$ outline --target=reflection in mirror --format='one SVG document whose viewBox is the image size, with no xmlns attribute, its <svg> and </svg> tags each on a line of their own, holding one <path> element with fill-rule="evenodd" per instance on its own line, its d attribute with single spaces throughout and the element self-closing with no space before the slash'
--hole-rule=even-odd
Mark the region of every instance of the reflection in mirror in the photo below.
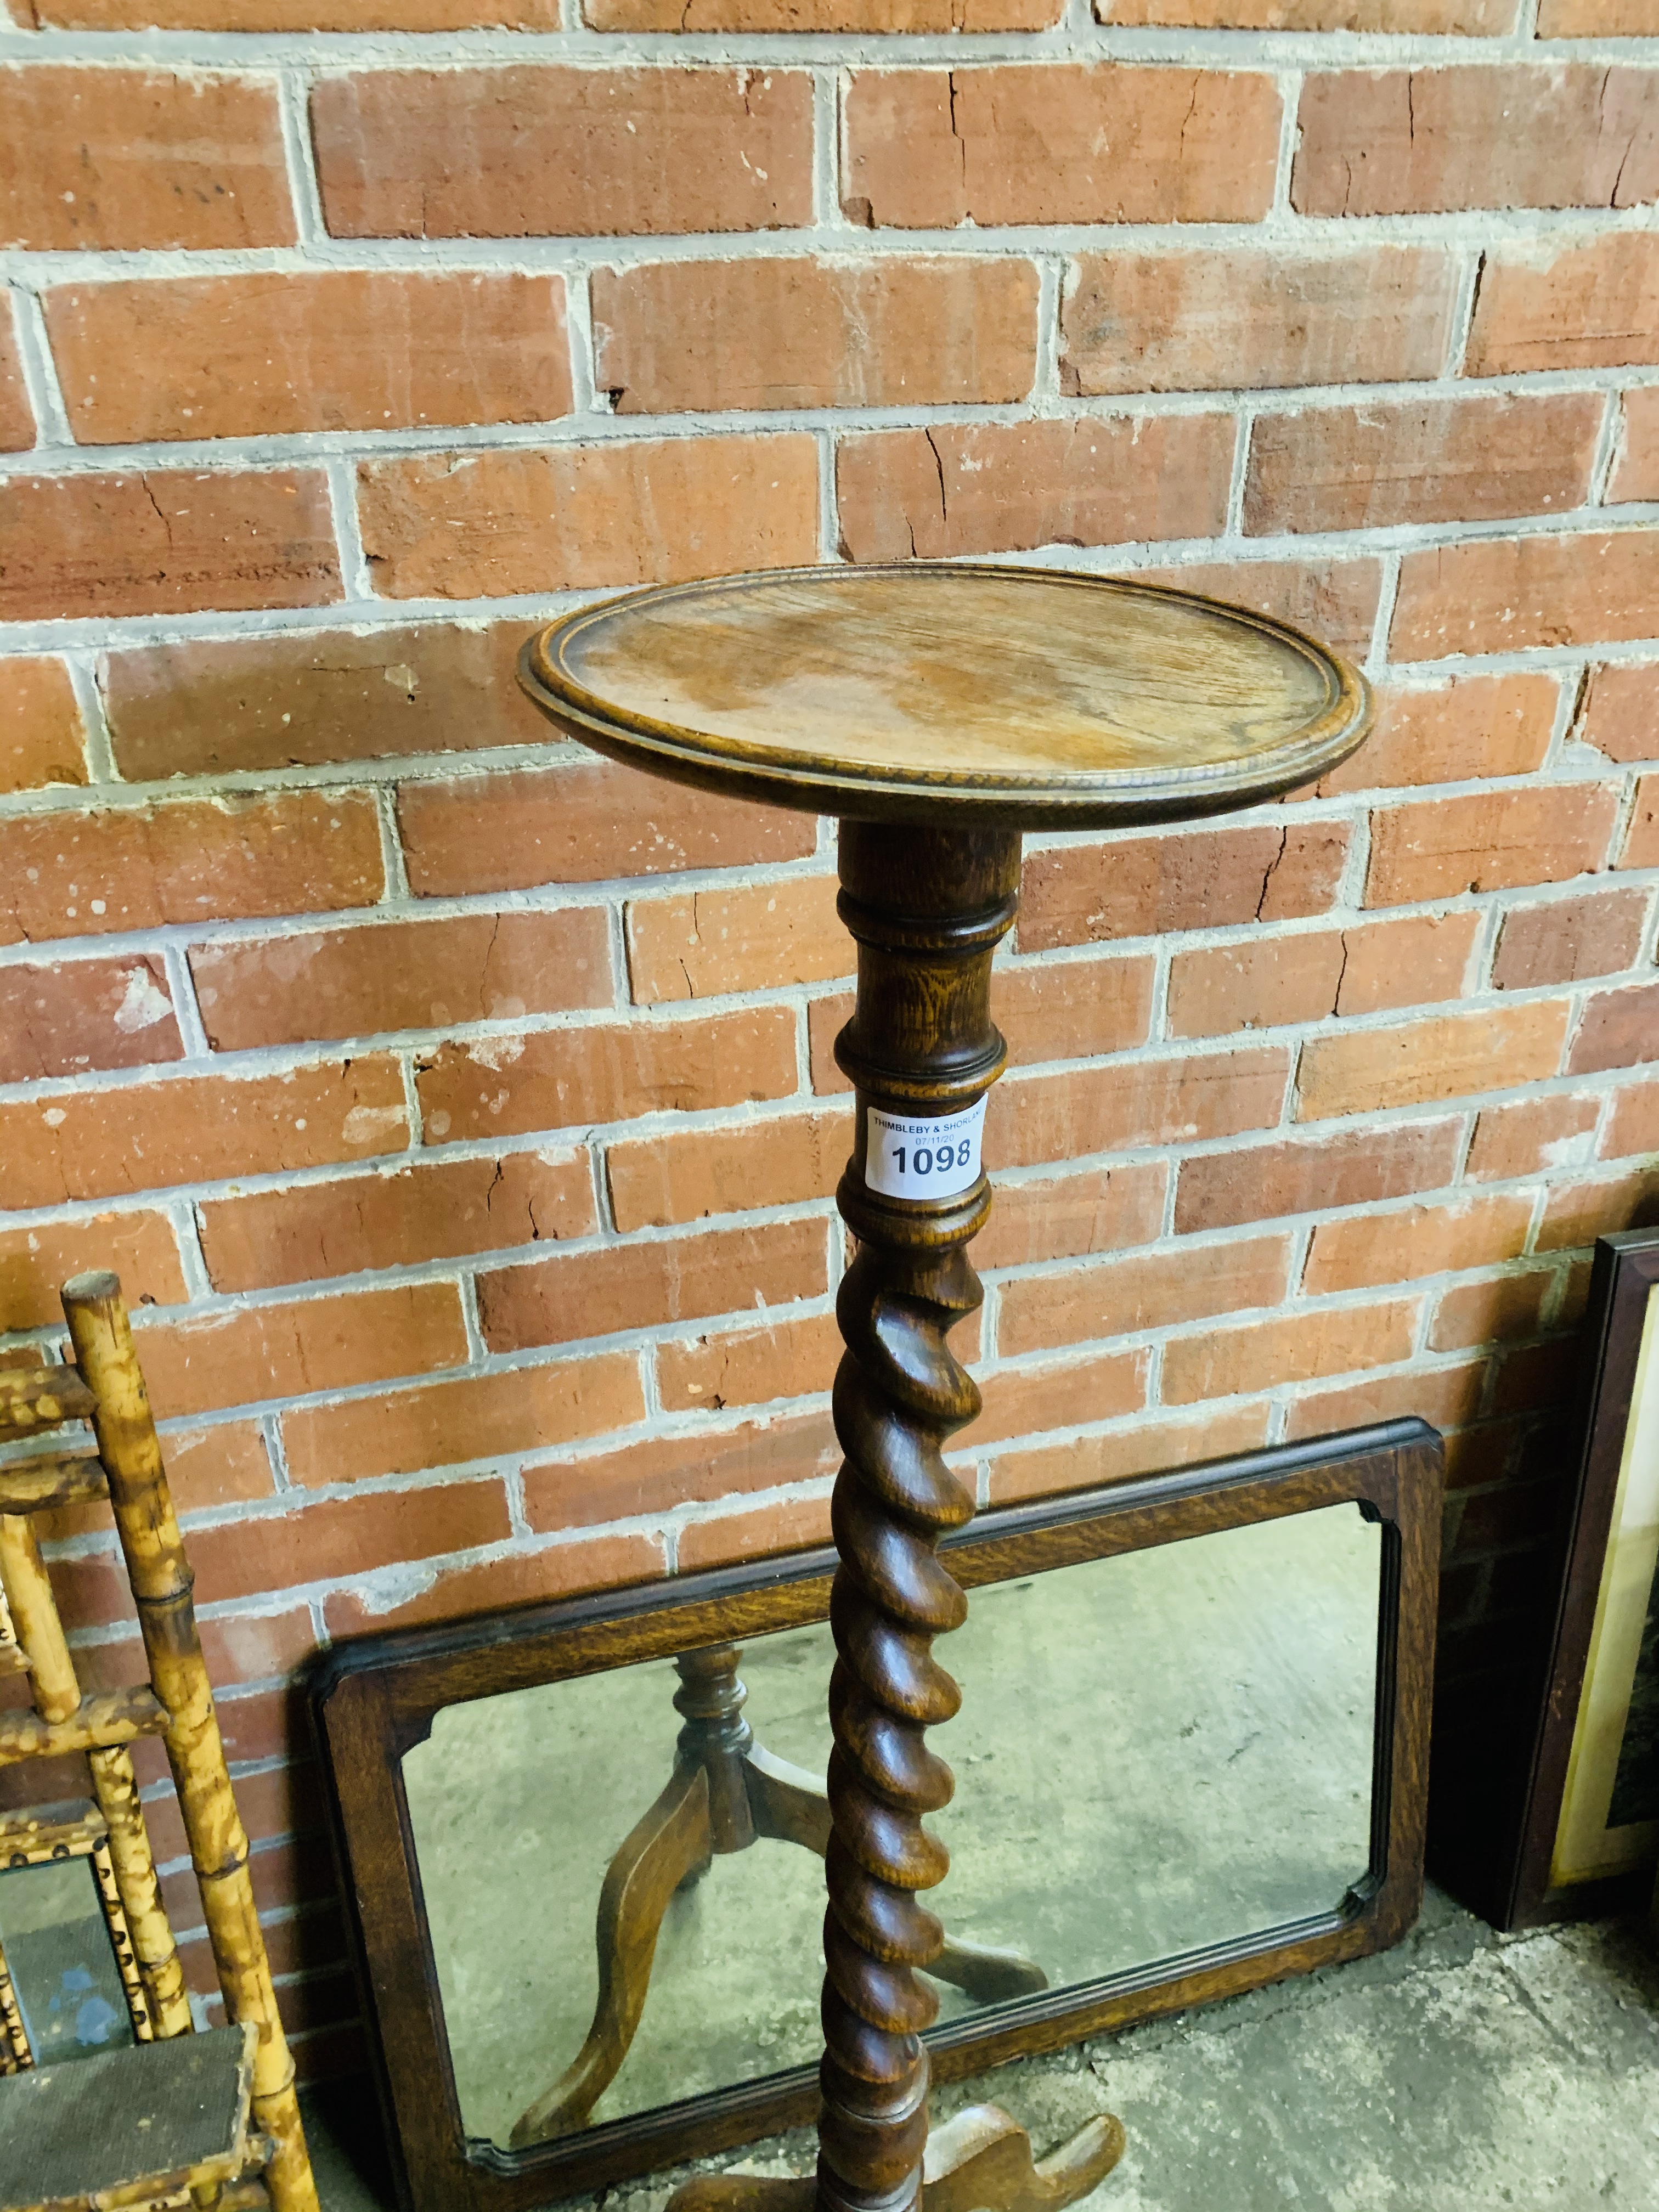
<svg viewBox="0 0 1659 2212">
<path fill-rule="evenodd" d="M 133 2029 L 90 1857 L 79 1856 L 18 1867 L 0 1874 L 0 1948 L 33 2062 L 38 2066 L 134 2042 Z"/>
<path fill-rule="evenodd" d="M 929 1900 L 946 1923 L 940 2021 L 985 2020 L 988 2005 L 1074 1985 L 1337 1908 L 1369 1862 L 1382 1531 L 1350 1504 L 1228 1529 L 974 1590 L 968 1622 L 940 1651 L 965 1690 L 963 1714 L 929 1736 L 956 1771 L 956 1798 L 933 1823 L 952 1853 L 949 1881 Z M 520 2144 L 815 2061 L 819 2049 L 826 1685 L 834 1656 L 827 1625 L 757 1637 L 731 1662 L 708 1654 L 679 1672 L 667 1658 L 447 1708 L 404 1761 L 404 1778 L 464 2124 L 468 2134 Z M 752 1823 L 675 1759 L 681 1727 L 740 1740 L 744 1723 L 753 1729 L 746 1792 Z M 594 1929 L 607 1873 L 617 1943 L 603 1986 Z"/>
</svg>

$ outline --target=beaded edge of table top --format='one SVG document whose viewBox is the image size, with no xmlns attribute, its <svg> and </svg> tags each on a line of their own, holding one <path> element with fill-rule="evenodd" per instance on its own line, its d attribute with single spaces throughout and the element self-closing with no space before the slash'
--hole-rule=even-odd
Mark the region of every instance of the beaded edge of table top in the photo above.
<svg viewBox="0 0 1659 2212">
<path fill-rule="evenodd" d="M 1358 671 L 1286 623 L 1176 588 L 1054 570 L 945 562 L 777 570 L 647 588 L 582 608 L 532 637 L 520 659 L 520 683 L 533 702 L 566 733 L 649 773 L 793 808 L 890 821 L 975 820 L 1023 827 L 1084 827 L 1182 818 L 1270 798 L 1312 782 L 1358 747 L 1371 723 L 1371 695 Z"/>
</svg>

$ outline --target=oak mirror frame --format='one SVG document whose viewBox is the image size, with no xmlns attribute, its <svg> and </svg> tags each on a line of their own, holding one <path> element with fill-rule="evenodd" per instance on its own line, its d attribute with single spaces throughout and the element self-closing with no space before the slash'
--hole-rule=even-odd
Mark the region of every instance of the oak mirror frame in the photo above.
<svg viewBox="0 0 1659 2212">
<path fill-rule="evenodd" d="M 591 2124 L 516 2151 L 467 2130 L 452 2054 L 404 1763 L 449 1708 L 818 1624 L 825 1619 L 835 1554 L 825 1547 L 428 1628 L 396 1630 L 336 1646 L 312 1679 L 312 1710 L 327 1783 L 334 1840 L 400 2203 L 406 2212 L 517 2212 L 812 2121 L 818 2095 L 815 2069 L 802 2064 Z M 1361 1826 L 1353 1880 L 1326 1907 L 1085 1980 L 957 2011 L 927 2034 L 935 2077 L 944 2081 L 1392 1945 L 1414 1923 L 1422 1892 L 1430 1697 L 1443 1473 L 1439 1437 L 1420 1420 L 1400 1421 L 981 1512 L 962 1536 L 945 1539 L 953 1574 L 969 1591 L 1334 1508 L 1353 1507 L 1377 1536 L 1374 1693 L 1369 1721 L 1369 1839 Z M 491 1843 L 481 1826 L 476 1863 L 487 1879 Z M 591 1930 L 592 1898 L 571 1905 Z M 1276 1602 L 1270 1576 L 1260 1592 L 1264 1612 Z"/>
</svg>

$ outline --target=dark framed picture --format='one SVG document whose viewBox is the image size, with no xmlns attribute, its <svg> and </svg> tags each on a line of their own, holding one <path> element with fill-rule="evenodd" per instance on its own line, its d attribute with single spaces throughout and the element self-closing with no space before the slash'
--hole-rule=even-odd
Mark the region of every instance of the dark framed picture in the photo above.
<svg viewBox="0 0 1659 2212">
<path fill-rule="evenodd" d="M 1581 1449 L 1564 1577 L 1542 1708 L 1532 1758 L 1507 1924 L 1519 1926 L 1618 1910 L 1650 1887 L 1659 1845 L 1659 1232 L 1643 1230 L 1604 1237 L 1596 1243 L 1585 1330 Z"/>
<path fill-rule="evenodd" d="M 313 1704 L 401 2200 L 410 2212 L 513 2212 L 810 2121 L 817 2108 L 830 1595 L 834 1555 L 822 1549 L 428 1630 L 401 1631 L 337 1647 L 315 1679 Z M 1420 1421 L 1403 1421 L 987 1512 L 945 1548 L 973 1602 L 941 1651 L 965 1688 L 963 1714 L 932 1734 L 957 1777 L 956 1797 L 933 1823 L 952 1852 L 949 1880 L 930 1899 L 944 1923 L 933 2068 L 943 2080 L 1391 1944 L 1410 1928 L 1420 1906 L 1429 1707 L 1443 1473 L 1438 1437 Z"/>
</svg>

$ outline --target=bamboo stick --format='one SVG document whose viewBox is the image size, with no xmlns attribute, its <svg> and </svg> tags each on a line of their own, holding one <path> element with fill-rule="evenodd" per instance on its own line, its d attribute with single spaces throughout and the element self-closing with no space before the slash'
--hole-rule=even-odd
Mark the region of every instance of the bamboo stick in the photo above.
<svg viewBox="0 0 1659 2212">
<path fill-rule="evenodd" d="M 108 1828 L 113 1868 L 157 2033 L 166 2037 L 190 2031 L 191 2021 L 180 1962 L 164 1910 L 131 1756 L 125 1748 L 93 1749 L 88 1759 L 94 1793 Z M 59 1723 L 82 1706 L 78 1680 L 32 1524 L 22 1516 L 0 1516 L 0 1580 L 22 1649 L 30 1662 L 36 1710 L 43 1721 Z"/>
<path fill-rule="evenodd" d="M 252 2022 L 258 2032 L 252 2105 L 257 2124 L 276 2145 L 267 2178 L 275 2212 L 319 2212 L 294 2085 L 294 2066 L 281 2024 L 247 1864 L 248 1845 L 234 1802 L 194 1615 L 191 1577 L 170 1499 L 160 1446 L 117 1277 L 100 1272 L 75 1278 L 63 1287 L 63 1301 L 81 1373 L 94 1398 L 92 1417 L 156 1693 L 171 1717 L 166 1741 L 229 2020 Z"/>
<path fill-rule="evenodd" d="M 105 1499 L 108 1492 L 103 1465 L 92 1452 L 76 1455 L 47 1455 L 0 1466 L 0 1512 L 15 1515 L 46 1510 L 70 1504 Z"/>
<path fill-rule="evenodd" d="M 37 1714 L 0 1713 L 0 1766 L 38 1757 L 50 1757 L 123 1745 L 145 1735 L 165 1735 L 169 1723 L 166 1710 L 147 1687 L 123 1687 L 88 1695 L 65 1720 L 50 1722 Z"/>
<path fill-rule="evenodd" d="M 74 1368 L 36 1362 L 27 1366 L 0 1367 L 0 1431 L 54 1428 L 71 1420 L 90 1417 L 93 1408 L 92 1394 Z"/>
</svg>

